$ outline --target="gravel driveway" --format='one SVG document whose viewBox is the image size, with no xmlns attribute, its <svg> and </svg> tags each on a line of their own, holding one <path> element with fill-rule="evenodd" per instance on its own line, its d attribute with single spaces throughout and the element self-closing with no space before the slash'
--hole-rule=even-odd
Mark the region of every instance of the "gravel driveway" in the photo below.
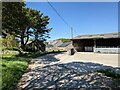
<svg viewBox="0 0 120 90">
<path fill-rule="evenodd" d="M 30 64 L 28 68 L 28 70 L 22 77 L 19 83 L 18 84 L 18 90 L 38 90 L 47 90 L 53 88 L 51 89 L 69 90 L 73 89 L 78 90 L 78 88 L 81 88 L 81 90 L 111 90 L 112 87 L 112 90 L 118 90 L 116 89 L 115 88 L 114 81 L 109 77 L 107 77 L 100 73 L 97 73 L 96 70 L 103 69 L 112 69 L 120 73 L 120 69 L 111 67 L 112 66 L 105 66 L 102 64 L 95 63 L 89 62 L 83 62 L 76 60 L 70 61 L 68 60 L 73 59 L 74 56 L 70 56 L 66 54 L 68 53 L 59 53 L 61 54 L 55 53 L 57 54 L 50 54 L 37 58 L 33 59 Z M 84 89 L 85 88 L 87 89 Z"/>
</svg>

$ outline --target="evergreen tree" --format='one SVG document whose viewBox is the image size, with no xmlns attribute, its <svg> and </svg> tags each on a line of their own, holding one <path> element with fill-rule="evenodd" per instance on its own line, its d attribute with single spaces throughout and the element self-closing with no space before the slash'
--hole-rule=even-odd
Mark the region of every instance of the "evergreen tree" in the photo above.
<svg viewBox="0 0 120 90">
<path fill-rule="evenodd" d="M 46 26 L 50 23 L 48 22 L 50 18 L 48 16 L 44 16 L 40 11 L 29 8 L 26 8 L 24 3 L 18 2 L 3 2 L 2 5 L 3 5 L 2 10 L 2 16 L 3 14 L 2 21 L 2 33 L 3 37 L 5 37 L 8 35 L 5 33 L 10 33 L 8 34 L 12 35 L 20 40 L 21 44 L 21 48 L 24 50 L 28 41 L 29 41 L 30 37 L 31 36 L 35 38 L 35 42 L 38 43 L 40 40 L 41 42 L 46 40 L 46 38 L 49 38 L 49 34 L 48 34 L 52 28 L 48 28 L 48 26 Z"/>
</svg>

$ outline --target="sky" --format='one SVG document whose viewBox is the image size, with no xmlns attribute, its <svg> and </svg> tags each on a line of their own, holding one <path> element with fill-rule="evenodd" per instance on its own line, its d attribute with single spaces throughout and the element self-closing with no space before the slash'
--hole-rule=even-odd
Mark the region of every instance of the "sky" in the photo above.
<svg viewBox="0 0 120 90">
<path fill-rule="evenodd" d="M 50 2 L 52 5 L 57 11 L 64 19 L 73 29 L 73 37 L 78 36 L 76 35 L 93 34 L 107 33 L 118 32 L 118 3 L 116 2 Z M 54 40 L 60 38 L 71 38 L 71 28 L 66 25 L 56 13 L 50 6 L 47 2 L 26 2 L 26 7 L 27 7 L 41 11 L 43 14 L 49 16 L 49 18 L 50 18 L 48 27 L 53 28 L 50 33 L 50 37 L 52 37 L 48 40 Z"/>
</svg>

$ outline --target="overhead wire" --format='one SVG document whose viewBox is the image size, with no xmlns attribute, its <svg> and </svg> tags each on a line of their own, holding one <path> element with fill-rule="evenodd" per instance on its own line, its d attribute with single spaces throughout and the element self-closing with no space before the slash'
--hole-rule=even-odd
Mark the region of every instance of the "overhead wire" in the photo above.
<svg viewBox="0 0 120 90">
<path fill-rule="evenodd" d="M 50 0 L 47 0 L 47 1 L 50 6 L 56 13 L 66 25 L 70 28 L 72 27 L 67 23 L 69 22 L 65 22 L 67 21 L 60 15 L 56 9 L 57 8 L 52 7 L 54 6 L 48 1 Z"/>
<path fill-rule="evenodd" d="M 52 7 L 54 6 L 48 1 L 50 0 L 47 0 L 47 2 L 50 6 L 56 13 L 61 19 L 71 30 L 71 39 L 73 39 L 73 29 L 71 25 L 69 24 L 68 23 L 58 12 L 56 9 L 57 8 Z"/>
</svg>

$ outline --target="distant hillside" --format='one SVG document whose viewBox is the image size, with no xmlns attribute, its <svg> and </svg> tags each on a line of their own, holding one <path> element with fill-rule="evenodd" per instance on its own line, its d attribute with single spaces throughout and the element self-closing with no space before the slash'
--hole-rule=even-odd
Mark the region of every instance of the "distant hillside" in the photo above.
<svg viewBox="0 0 120 90">
<path fill-rule="evenodd" d="M 66 42 L 70 42 L 72 40 L 64 38 L 61 38 L 57 40 L 61 40 L 64 44 Z"/>
</svg>

